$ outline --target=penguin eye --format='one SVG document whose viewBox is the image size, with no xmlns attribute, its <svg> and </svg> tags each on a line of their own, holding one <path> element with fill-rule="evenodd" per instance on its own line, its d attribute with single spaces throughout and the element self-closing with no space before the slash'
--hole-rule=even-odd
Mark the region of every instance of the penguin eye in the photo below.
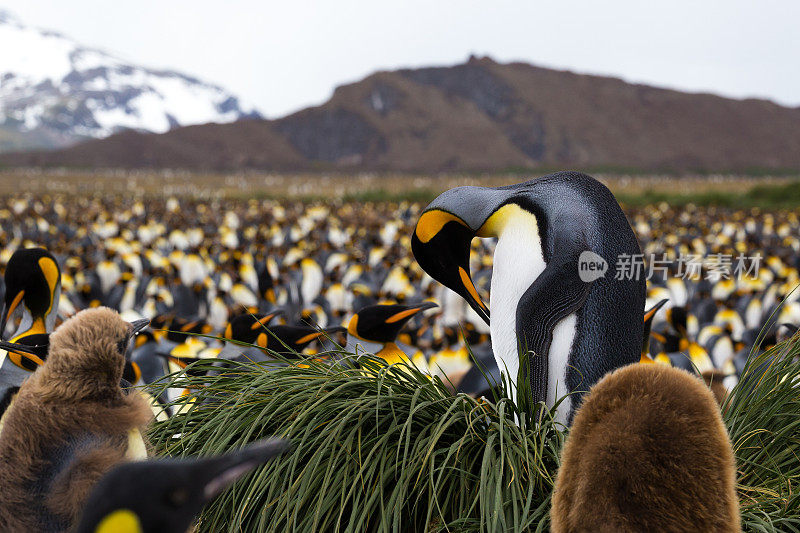
<svg viewBox="0 0 800 533">
<path fill-rule="evenodd" d="M 127 354 L 127 349 L 129 340 L 127 336 L 118 342 L 117 345 L 118 352 L 123 355 Z"/>
<path fill-rule="evenodd" d="M 185 505 L 188 500 L 189 495 L 187 490 L 182 488 L 176 488 L 168 491 L 166 495 L 166 502 L 169 506 L 177 508 Z"/>
</svg>

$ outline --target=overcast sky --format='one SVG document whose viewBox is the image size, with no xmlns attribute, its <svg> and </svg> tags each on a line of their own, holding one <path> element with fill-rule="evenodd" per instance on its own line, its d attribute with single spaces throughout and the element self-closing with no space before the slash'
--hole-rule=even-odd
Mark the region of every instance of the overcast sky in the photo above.
<svg viewBox="0 0 800 533">
<path fill-rule="evenodd" d="M 545 66 L 618 76 L 627 80 L 696 91 L 709 91 L 736 97 L 759 96 L 797 107 L 800 103 L 800 0 L 671 0 L 663 2 L 582 0 L 578 1 L 438 0 L 331 0 L 321 1 L 291 0 L 284 2 L 237 0 L 137 0 L 133 3 L 102 0 L 0 0 L 0 8 L 8 9 L 29 25 L 57 30 L 86 45 L 98 47 L 145 66 L 176 69 L 225 86 L 271 118 L 326 100 L 336 85 L 357 80 L 374 71 L 406 66 L 445 65 L 463 62 L 470 54 L 489 55 L 500 61 L 522 60 Z"/>
</svg>

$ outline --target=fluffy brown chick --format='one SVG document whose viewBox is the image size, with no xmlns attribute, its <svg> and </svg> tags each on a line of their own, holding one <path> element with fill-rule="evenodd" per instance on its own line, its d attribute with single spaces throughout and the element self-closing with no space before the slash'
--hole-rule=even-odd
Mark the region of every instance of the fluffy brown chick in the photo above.
<svg viewBox="0 0 800 533">
<path fill-rule="evenodd" d="M 74 524 L 93 485 L 115 465 L 125 460 L 130 444 L 139 439 L 152 415 L 151 409 L 139 394 L 126 394 L 120 385 L 128 342 L 133 332 L 133 326 L 122 319 L 117 312 L 107 308 L 96 308 L 83 311 L 66 321 L 51 335 L 49 354 L 45 362 L 22 386 L 15 401 L 6 414 L 0 441 L 0 531 L 62 531 Z"/>
<path fill-rule="evenodd" d="M 736 532 L 741 531 L 738 501 L 735 489 L 736 465 L 730 441 L 714 396 L 701 380 L 682 370 L 662 365 L 635 364 L 612 372 L 594 386 L 578 411 L 561 455 L 561 465 L 556 481 L 551 514 L 551 530 L 555 533 L 596 532 Z"/>
</svg>

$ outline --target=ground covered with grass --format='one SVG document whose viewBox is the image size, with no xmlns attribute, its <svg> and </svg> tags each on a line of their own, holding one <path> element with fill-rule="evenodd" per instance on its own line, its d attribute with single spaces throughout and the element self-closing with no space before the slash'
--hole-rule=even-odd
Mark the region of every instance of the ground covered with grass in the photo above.
<svg viewBox="0 0 800 533">
<path fill-rule="evenodd" d="M 273 434 L 292 439 L 293 451 L 283 459 L 268 464 L 235 485 L 206 509 L 200 524 L 200 531 L 548 531 L 550 497 L 565 433 L 543 412 L 538 424 L 526 417 L 511 400 L 486 401 L 452 393 L 445 383 L 406 366 L 388 366 L 372 357 L 344 357 L 339 363 L 315 362 L 268 368 L 262 364 L 235 363 L 214 376 L 176 375 L 174 385 L 195 391 L 187 411 L 155 425 L 150 437 L 159 454 L 179 456 L 221 452 Z M 751 360 L 742 379 L 723 408 L 738 462 L 738 481 L 745 531 L 800 531 L 800 354 L 800 340 L 795 339 Z M 195 363 L 189 370 L 211 370 L 212 361 Z"/>
</svg>

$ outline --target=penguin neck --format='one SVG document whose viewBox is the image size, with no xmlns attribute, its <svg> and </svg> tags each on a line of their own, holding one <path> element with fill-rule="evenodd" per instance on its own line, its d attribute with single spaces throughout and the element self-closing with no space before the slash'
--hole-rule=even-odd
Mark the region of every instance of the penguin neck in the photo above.
<svg viewBox="0 0 800 533">
<path fill-rule="evenodd" d="M 28 308 L 23 308 L 22 318 L 19 326 L 11 338 L 11 342 L 15 342 L 22 337 L 38 334 L 46 334 L 50 331 L 52 331 L 52 326 L 48 329 L 49 322 L 51 322 L 47 316 L 40 316 L 34 317 Z M 53 313 L 52 323 L 55 319 L 55 313 Z"/>
<path fill-rule="evenodd" d="M 392 364 L 404 362 L 408 362 L 409 361 L 408 357 L 398 346 L 395 342 L 387 342 L 380 351 L 375 354 L 376 356 L 385 360 L 388 364 Z"/>
<path fill-rule="evenodd" d="M 538 225 L 534 215 L 513 204 L 508 204 L 491 217 L 490 221 L 500 215 L 493 223 L 492 232 L 498 239 L 494 254 L 490 296 L 490 306 L 491 318 L 490 325 L 492 349 L 500 371 L 506 373 L 511 384 L 510 395 L 515 399 L 519 366 L 519 348 L 517 333 L 517 309 L 521 298 L 530 286 L 546 268 Z"/>
</svg>

